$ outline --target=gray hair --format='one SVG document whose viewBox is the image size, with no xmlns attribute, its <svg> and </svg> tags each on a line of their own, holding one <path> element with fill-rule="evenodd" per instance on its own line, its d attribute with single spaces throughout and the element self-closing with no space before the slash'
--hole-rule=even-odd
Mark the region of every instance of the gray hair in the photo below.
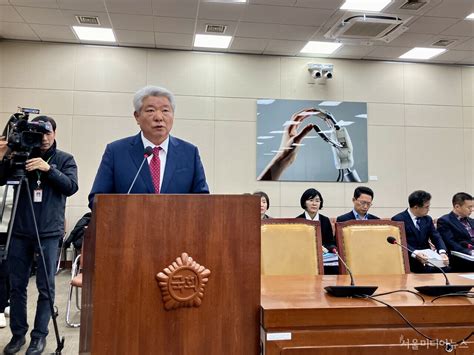
<svg viewBox="0 0 474 355">
<path fill-rule="evenodd" d="M 135 94 L 133 99 L 133 103 L 135 112 L 139 112 L 143 104 L 143 100 L 148 96 L 161 97 L 165 97 L 169 100 L 172 107 L 173 111 L 175 111 L 175 99 L 173 93 L 166 89 L 161 87 L 155 86 L 147 86 L 138 90 Z"/>
</svg>

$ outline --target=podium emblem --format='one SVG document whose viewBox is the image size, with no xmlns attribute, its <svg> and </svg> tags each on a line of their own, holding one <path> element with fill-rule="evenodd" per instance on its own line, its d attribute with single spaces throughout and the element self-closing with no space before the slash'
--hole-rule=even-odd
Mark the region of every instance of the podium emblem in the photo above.
<svg viewBox="0 0 474 355">
<path fill-rule="evenodd" d="M 209 277 L 212 272 L 196 262 L 186 253 L 182 253 L 180 257 L 177 257 L 175 261 L 156 275 L 161 292 L 165 310 L 170 310 L 182 307 L 200 307 L 204 294 L 204 289 Z"/>
</svg>

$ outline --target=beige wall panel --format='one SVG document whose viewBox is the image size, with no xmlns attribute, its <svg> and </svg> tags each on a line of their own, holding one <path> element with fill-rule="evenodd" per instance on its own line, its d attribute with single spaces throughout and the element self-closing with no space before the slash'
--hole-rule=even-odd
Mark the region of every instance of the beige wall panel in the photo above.
<svg viewBox="0 0 474 355">
<path fill-rule="evenodd" d="M 98 116 L 121 117 L 126 117 L 133 120 L 133 93 L 98 92 L 78 91 L 74 91 L 74 114 L 81 116 Z"/>
<path fill-rule="evenodd" d="M 435 207 L 449 206 L 452 196 L 455 192 L 465 190 L 466 186 L 465 179 L 465 169 L 466 163 L 464 154 L 462 154 L 464 148 L 463 129 L 422 128 L 412 127 L 406 127 L 407 187 L 407 194 L 420 189 L 425 190 L 431 193 L 433 197 L 431 205 Z"/>
<path fill-rule="evenodd" d="M 366 183 L 372 188 L 374 192 L 374 208 L 378 206 L 404 206 L 407 194 L 406 185 L 405 131 L 403 127 L 369 126 L 368 132 L 369 150 L 368 154 L 369 168 L 369 176 L 376 176 L 377 180 Z M 353 191 L 349 197 L 353 197 Z M 365 182 L 360 185 L 365 185 Z"/>
<path fill-rule="evenodd" d="M 395 63 L 376 62 L 354 61 L 346 61 L 341 67 L 340 75 L 344 77 L 344 101 L 360 101 L 390 103 L 399 103 L 403 102 L 404 93 L 403 92 L 403 64 Z"/>
<path fill-rule="evenodd" d="M 214 98 L 210 97 L 179 96 L 176 96 L 176 105 L 175 118 L 181 118 L 193 120 L 214 120 Z"/>
<path fill-rule="evenodd" d="M 438 127 L 460 128 L 463 127 L 463 111 L 461 106 L 438 106 L 416 105 L 405 105 L 405 120 L 407 126 Z"/>
<path fill-rule="evenodd" d="M 257 100 L 253 98 L 249 99 L 229 98 L 215 97 L 215 120 L 238 121 L 248 121 L 255 122 L 257 115 Z"/>
<path fill-rule="evenodd" d="M 53 115 L 53 117 L 56 122 L 57 126 L 56 133 L 56 137 L 57 145 L 58 149 L 65 151 L 74 155 L 72 152 L 72 145 L 73 127 L 72 116 L 64 115 Z"/>
<path fill-rule="evenodd" d="M 201 157 L 210 191 L 214 193 L 214 160 L 215 162 L 214 149 L 215 144 L 214 139 L 215 125 L 214 121 L 209 121 L 200 120 L 200 121 L 176 118 L 171 133 L 172 135 L 185 140 L 197 146 Z"/>
<path fill-rule="evenodd" d="M 465 66 L 467 67 L 462 67 L 462 104 L 465 106 L 474 106 L 474 67 L 469 67 Z"/>
<path fill-rule="evenodd" d="M 27 89 L 21 89 L 5 88 L 1 94 L 1 100 L 3 103 L 4 111 L 8 111 L 12 113 L 17 112 L 17 106 L 23 107 L 40 109 L 40 113 L 48 115 L 63 114 L 67 114 L 71 115 L 73 112 L 73 92 L 68 90 Z"/>
<path fill-rule="evenodd" d="M 451 105 L 462 106 L 462 90 L 461 67 L 453 66 L 418 64 L 404 64 L 404 80 L 399 79 L 404 85 L 405 92 L 404 96 L 406 104 L 421 104 L 444 105 Z"/>
<path fill-rule="evenodd" d="M 316 100 L 322 100 L 343 101 L 343 87 L 344 79 L 341 68 L 340 61 L 327 59 L 301 58 L 287 58 L 283 57 L 281 60 L 281 97 L 291 99 Z M 323 64 L 334 64 L 334 75 L 331 80 L 313 79 L 308 70 L 308 63 Z"/>
<path fill-rule="evenodd" d="M 276 57 L 241 55 L 230 54 L 216 56 L 216 68 L 215 66 L 216 80 L 216 96 L 233 97 L 268 98 L 280 98 L 280 58 Z"/>
<path fill-rule="evenodd" d="M 466 166 L 465 167 L 465 172 L 466 186 L 465 191 L 471 194 L 474 194 L 474 129 L 464 129 L 464 150 L 465 162 Z"/>
<path fill-rule="evenodd" d="M 368 125 L 400 126 L 405 126 L 405 114 L 403 105 L 397 104 L 371 103 L 368 103 L 367 108 L 368 121 Z"/>
<path fill-rule="evenodd" d="M 66 208 L 66 233 L 68 234 L 74 227 L 78 221 L 86 212 L 90 211 L 88 207 L 84 206 L 78 206 L 68 205 Z"/>
<path fill-rule="evenodd" d="M 0 68 L 0 78 L 2 78 L 2 86 L 13 88 L 36 88 L 53 89 L 72 90 L 74 83 L 74 77 L 76 56 L 76 52 L 80 47 L 73 45 L 47 44 L 36 43 L 10 42 L 1 43 L 0 57 L 3 57 L 3 62 Z"/>
<path fill-rule="evenodd" d="M 192 52 L 153 50 L 148 50 L 147 69 L 147 84 L 162 86 L 170 90 L 176 95 L 205 96 L 213 96 L 215 92 L 214 88 L 215 82 L 215 62 L 216 54 L 211 54 Z"/>
<path fill-rule="evenodd" d="M 259 189 L 259 184 L 256 179 L 256 154 L 255 131 L 255 124 L 251 122 L 215 121 L 215 182 L 214 193 L 237 193 L 252 192 Z"/>
<path fill-rule="evenodd" d="M 146 69 L 147 59 L 146 50 L 125 48 L 90 46 L 78 46 L 75 82 L 75 90 L 91 91 L 134 92 L 146 84 Z"/>
<path fill-rule="evenodd" d="M 70 198 L 71 205 L 78 206 L 86 206 L 88 203 L 87 197 L 90 191 L 101 159 L 106 145 L 115 140 L 138 133 L 139 129 L 134 120 L 130 118 L 79 116 L 73 116 L 73 127 L 72 150 L 79 168 L 80 180 L 79 192 Z"/>
<path fill-rule="evenodd" d="M 463 107 L 462 112 L 463 120 L 465 129 L 466 128 L 474 128 L 474 107 Z"/>
</svg>

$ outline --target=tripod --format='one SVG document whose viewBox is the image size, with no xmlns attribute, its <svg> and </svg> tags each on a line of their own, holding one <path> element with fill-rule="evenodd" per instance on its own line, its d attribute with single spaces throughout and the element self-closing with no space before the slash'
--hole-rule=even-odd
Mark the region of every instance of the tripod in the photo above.
<svg viewBox="0 0 474 355">
<path fill-rule="evenodd" d="M 11 186 L 17 186 L 17 190 L 14 199 L 11 217 L 8 228 L 6 245 L 0 249 L 0 262 L 5 262 L 7 258 L 13 228 L 17 211 L 18 203 L 22 186 L 26 184 L 26 189 L 28 197 L 36 236 L 36 240 L 39 251 L 40 259 L 44 272 L 47 286 L 47 290 L 51 315 L 53 323 L 57 346 L 54 354 L 60 354 L 64 346 L 65 339 L 60 337 L 57 321 L 58 312 L 55 309 L 54 303 L 52 299 L 52 294 L 49 281 L 45 259 L 38 230 L 29 183 L 24 171 L 16 174 L 14 177 L 7 180 L 6 187 Z"/>
</svg>

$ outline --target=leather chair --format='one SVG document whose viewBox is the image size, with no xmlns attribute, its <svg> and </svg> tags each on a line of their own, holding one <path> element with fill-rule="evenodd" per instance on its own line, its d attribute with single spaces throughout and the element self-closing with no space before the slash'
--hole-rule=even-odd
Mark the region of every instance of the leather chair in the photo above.
<svg viewBox="0 0 474 355">
<path fill-rule="evenodd" d="M 262 220 L 261 229 L 261 275 L 314 275 L 323 274 L 322 246 L 321 241 L 321 232 L 319 222 L 308 221 L 301 219 L 282 219 L 277 218 Z"/>
<path fill-rule="evenodd" d="M 406 242 L 405 231 L 403 222 L 399 222 L 386 220 L 377 220 L 355 221 L 340 222 L 336 223 L 336 239 L 340 256 L 343 258 L 354 275 L 372 275 L 395 274 L 404 274 L 410 272 L 407 252 L 397 245 L 392 245 L 387 242 L 387 236 L 393 236 L 401 244 L 406 246 Z M 340 274 L 346 273 L 346 268 L 340 262 Z"/>
</svg>

